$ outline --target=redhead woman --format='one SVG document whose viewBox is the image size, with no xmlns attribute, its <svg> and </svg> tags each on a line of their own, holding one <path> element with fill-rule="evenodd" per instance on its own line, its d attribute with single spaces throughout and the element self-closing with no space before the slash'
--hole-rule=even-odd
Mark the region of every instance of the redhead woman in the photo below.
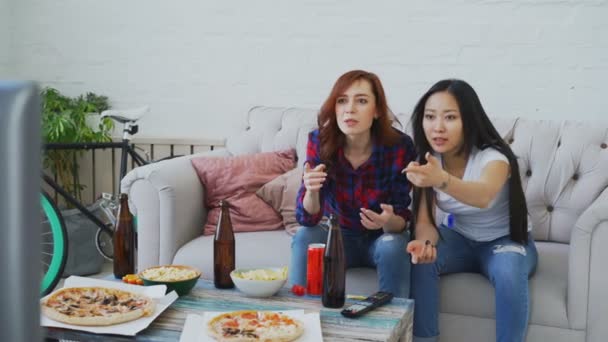
<svg viewBox="0 0 608 342">
<path fill-rule="evenodd" d="M 410 237 L 406 229 L 410 219 L 409 202 L 410 185 L 405 175 L 399 171 L 414 158 L 414 150 L 411 138 L 392 127 L 392 118 L 381 82 L 375 74 L 360 70 L 356 70 L 345 73 L 337 80 L 320 110 L 318 118 L 318 129 L 309 134 L 303 179 L 297 198 L 296 215 L 298 221 L 302 226 L 295 235 L 292 242 L 292 255 L 289 279 L 291 283 L 306 286 L 306 255 L 308 244 L 323 242 L 327 239 L 327 224 L 321 218 L 333 213 L 338 216 L 343 236 L 347 267 L 373 267 L 377 270 L 380 290 L 390 292 L 399 297 L 408 297 L 410 286 L 410 258 L 404 249 Z"/>
</svg>

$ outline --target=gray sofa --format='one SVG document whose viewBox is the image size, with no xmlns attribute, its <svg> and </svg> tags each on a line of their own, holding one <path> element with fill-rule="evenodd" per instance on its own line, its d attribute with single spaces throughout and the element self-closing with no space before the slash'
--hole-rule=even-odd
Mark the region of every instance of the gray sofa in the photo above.
<svg viewBox="0 0 608 342">
<path fill-rule="evenodd" d="M 608 272 L 605 264 L 608 260 L 608 125 L 593 123 L 536 121 L 519 118 L 493 118 L 495 125 L 519 157 L 522 178 L 540 257 L 536 273 L 530 280 L 531 298 L 531 315 L 527 341 L 608 341 Z M 212 237 L 201 235 L 206 212 L 203 206 L 204 191 L 187 156 L 135 169 L 122 180 L 122 189 L 130 195 L 132 213 L 138 216 L 138 268 L 171 263 L 192 265 L 202 270 L 204 278 L 212 278 Z M 493 288 L 485 278 L 476 274 L 457 274 L 441 277 L 441 313 L 440 322 L 442 341 L 494 341 L 495 332 Z M 296 147 L 299 158 L 304 157 L 307 133 L 316 127 L 316 110 L 293 108 L 254 107 L 249 111 L 247 128 L 226 140 L 226 148 L 209 152 L 214 155 L 236 155 Z M 283 230 L 266 232 L 240 233 L 236 235 L 236 267 L 280 266 L 290 264 L 290 236 Z M 378 288 L 374 269 L 351 269 L 347 275 L 347 293 L 370 294 Z M 405 124 L 409 117 L 399 115 L 399 120 Z"/>
</svg>

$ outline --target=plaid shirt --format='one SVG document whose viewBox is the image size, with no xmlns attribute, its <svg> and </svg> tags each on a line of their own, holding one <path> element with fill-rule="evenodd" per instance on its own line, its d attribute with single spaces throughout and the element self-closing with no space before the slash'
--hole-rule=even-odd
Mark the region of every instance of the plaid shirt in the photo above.
<svg viewBox="0 0 608 342">
<path fill-rule="evenodd" d="M 394 213 L 404 218 L 407 224 L 410 220 L 411 213 L 408 207 L 411 201 L 409 194 L 410 190 L 410 184 L 405 175 L 400 172 L 411 161 L 415 159 L 415 152 L 412 140 L 408 135 L 400 132 L 401 140 L 393 146 L 385 146 L 373 143 L 371 158 L 354 171 L 349 161 L 345 158 L 343 148 L 339 148 L 337 152 L 337 159 L 328 171 L 328 175 L 320 191 L 320 204 L 321 210 L 315 215 L 308 214 L 303 207 L 303 200 L 306 190 L 305 185 L 301 184 L 297 197 L 296 216 L 298 222 L 304 226 L 313 226 L 318 224 L 322 217 L 333 213 L 338 216 L 340 226 L 344 229 L 367 230 L 361 223 L 359 214 L 362 207 L 381 213 L 380 203 L 391 204 L 394 208 Z M 306 160 L 312 168 L 321 163 L 319 133 L 318 129 L 309 134 Z"/>
</svg>

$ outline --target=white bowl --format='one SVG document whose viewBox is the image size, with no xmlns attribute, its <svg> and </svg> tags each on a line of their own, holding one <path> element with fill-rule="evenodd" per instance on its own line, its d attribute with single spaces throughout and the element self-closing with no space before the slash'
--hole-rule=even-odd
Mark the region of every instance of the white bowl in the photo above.
<svg viewBox="0 0 608 342">
<path fill-rule="evenodd" d="M 268 267 L 264 268 L 251 268 L 237 269 L 231 272 L 230 276 L 237 288 L 242 292 L 248 296 L 255 297 L 269 297 L 275 294 L 282 287 L 283 287 L 286 281 L 286 277 L 273 280 L 254 280 L 246 279 L 236 276 L 238 273 L 263 269 L 266 270 L 272 270 L 280 273 L 283 268 L 275 267 Z"/>
</svg>

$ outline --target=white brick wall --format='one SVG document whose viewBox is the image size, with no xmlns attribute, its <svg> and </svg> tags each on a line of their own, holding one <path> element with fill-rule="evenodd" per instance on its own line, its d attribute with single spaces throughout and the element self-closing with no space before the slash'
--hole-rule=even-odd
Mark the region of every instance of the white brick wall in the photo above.
<svg viewBox="0 0 608 342">
<path fill-rule="evenodd" d="M 608 0 L 519 0 L 437 1 L 419 0 L 374 2 L 311 0 L 289 1 L 227 1 L 105 0 L 20 0 L 14 4 L 11 76 L 35 79 L 73 95 L 88 91 L 107 94 L 116 108 L 150 104 L 153 111 L 142 122 L 140 135 L 150 137 L 222 138 L 236 125 L 243 125 L 246 109 L 255 104 L 318 107 L 339 75 L 350 69 L 361 68 L 376 72 L 384 82 L 391 107 L 397 112 L 409 112 L 418 98 L 433 83 L 441 78 L 456 77 L 466 79 L 476 88 L 488 112 L 498 115 L 554 119 L 607 120 L 604 112 L 608 105 L 605 86 L 608 75 Z M 0 72 L 6 58 L 4 51 L 0 56 Z M 0 33 L 0 42 L 6 40 L 6 33 Z"/>
</svg>

